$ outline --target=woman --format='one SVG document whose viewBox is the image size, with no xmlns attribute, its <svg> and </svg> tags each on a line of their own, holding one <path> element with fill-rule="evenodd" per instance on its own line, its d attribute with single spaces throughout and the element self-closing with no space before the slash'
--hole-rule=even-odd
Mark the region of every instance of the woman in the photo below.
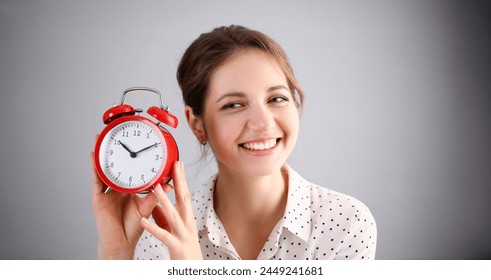
<svg viewBox="0 0 491 280">
<path fill-rule="evenodd" d="M 262 33 L 239 26 L 219 27 L 198 37 L 184 53 L 177 72 L 177 77 L 183 96 L 187 121 L 198 141 L 213 150 L 219 172 L 191 197 L 186 182 L 183 164 L 177 161 L 172 169 L 176 202 L 175 208 L 165 194 L 173 188 L 168 184 L 156 186 L 145 198 L 113 192 L 103 195 L 103 184 L 94 173 L 93 206 L 96 217 L 99 239 L 98 258 L 178 259 L 374 259 L 376 246 L 376 226 L 372 215 L 364 204 L 352 197 L 309 183 L 293 170 L 286 162 L 295 145 L 299 129 L 299 115 L 304 97 L 285 54 L 279 45 Z M 148 219 L 151 213 L 154 221 Z"/>
</svg>

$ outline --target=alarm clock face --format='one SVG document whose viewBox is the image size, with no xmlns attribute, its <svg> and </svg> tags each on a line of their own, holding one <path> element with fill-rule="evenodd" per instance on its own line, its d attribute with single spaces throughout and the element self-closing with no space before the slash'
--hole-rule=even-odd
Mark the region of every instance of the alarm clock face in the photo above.
<svg viewBox="0 0 491 280">
<path fill-rule="evenodd" d="M 162 173 L 167 155 L 167 146 L 163 135 L 157 126 L 150 122 L 146 122 L 135 120 L 131 120 L 117 124 L 105 134 L 100 146 L 99 155 L 99 163 L 103 173 L 111 183 L 110 188 L 116 186 L 128 190 L 139 189 L 157 179 Z"/>
</svg>

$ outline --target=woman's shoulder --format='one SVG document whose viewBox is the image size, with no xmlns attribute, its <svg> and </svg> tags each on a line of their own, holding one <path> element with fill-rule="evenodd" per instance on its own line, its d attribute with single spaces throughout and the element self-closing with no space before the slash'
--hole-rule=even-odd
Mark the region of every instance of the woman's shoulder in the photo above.
<svg viewBox="0 0 491 280">
<path fill-rule="evenodd" d="M 350 195 L 325 187 L 320 186 L 314 183 L 310 183 L 311 201 L 313 207 L 322 208 L 330 208 L 327 210 L 332 211 L 338 208 L 348 212 L 355 211 L 369 211 L 368 206 L 360 200 Z"/>
<path fill-rule="evenodd" d="M 309 181 L 305 179 L 290 167 L 289 166 L 290 183 L 294 189 L 293 192 L 297 189 L 302 192 L 304 197 L 310 201 L 310 209 L 313 216 L 326 215 L 339 218 L 344 216 L 347 220 L 350 217 L 358 219 L 362 216 L 369 216 L 373 218 L 368 206 L 360 200 L 355 197 Z"/>
<path fill-rule="evenodd" d="M 287 203 L 287 218 L 294 222 L 299 221 L 303 227 L 294 229 L 299 231 L 305 237 L 309 237 L 308 243 L 317 249 L 313 257 L 321 259 L 373 259 L 375 255 L 377 235 L 377 229 L 374 217 L 365 203 L 350 195 L 321 186 L 304 179 L 293 170 L 289 169 L 289 195 Z"/>
</svg>

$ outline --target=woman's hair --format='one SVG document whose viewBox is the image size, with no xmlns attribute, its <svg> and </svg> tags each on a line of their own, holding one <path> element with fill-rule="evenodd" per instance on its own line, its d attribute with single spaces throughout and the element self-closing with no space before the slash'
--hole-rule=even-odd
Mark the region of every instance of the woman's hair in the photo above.
<svg viewBox="0 0 491 280">
<path fill-rule="evenodd" d="M 184 103 L 191 107 L 195 116 L 202 116 L 204 106 L 204 102 L 206 98 L 211 76 L 216 69 L 237 53 L 249 48 L 254 48 L 259 49 L 270 55 L 276 62 L 282 70 L 286 77 L 291 92 L 297 106 L 301 109 L 304 99 L 304 94 L 295 77 L 293 71 L 286 54 L 280 46 L 272 39 L 260 32 L 236 25 L 219 27 L 208 33 L 201 34 L 188 48 L 183 55 L 177 71 L 177 78 L 183 97 Z"/>
</svg>

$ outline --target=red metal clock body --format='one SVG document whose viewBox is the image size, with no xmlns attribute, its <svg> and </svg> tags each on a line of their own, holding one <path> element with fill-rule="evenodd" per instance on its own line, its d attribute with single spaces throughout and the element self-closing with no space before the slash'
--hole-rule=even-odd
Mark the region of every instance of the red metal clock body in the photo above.
<svg viewBox="0 0 491 280">
<path fill-rule="evenodd" d="M 138 87 L 127 89 L 123 94 L 121 104 L 114 107 L 105 112 L 103 120 L 107 125 L 102 131 L 95 145 L 95 166 L 97 173 L 103 182 L 111 189 L 125 193 L 144 193 L 157 184 L 170 181 L 171 175 L 172 163 L 179 158 L 178 146 L 174 138 L 162 124 L 163 123 L 175 128 L 178 124 L 177 118 L 171 114 L 168 110 L 163 108 L 159 91 L 149 88 Z M 151 91 L 157 93 L 160 99 L 160 107 L 152 106 L 146 111 L 149 115 L 155 118 L 156 122 L 136 114 L 142 112 L 124 103 L 124 97 L 127 92 L 138 91 Z"/>
</svg>

